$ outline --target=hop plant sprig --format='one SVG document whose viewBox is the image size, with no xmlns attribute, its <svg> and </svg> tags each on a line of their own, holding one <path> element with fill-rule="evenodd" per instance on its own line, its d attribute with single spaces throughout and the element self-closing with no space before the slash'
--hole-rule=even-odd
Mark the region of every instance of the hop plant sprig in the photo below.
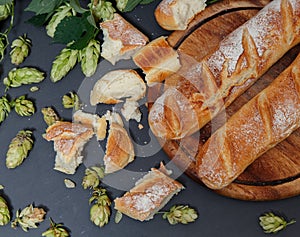
<svg viewBox="0 0 300 237">
<path fill-rule="evenodd" d="M 10 216 L 10 212 L 6 201 L 1 195 L 0 198 L 0 226 L 3 226 L 9 223 L 11 217 Z"/>
<path fill-rule="evenodd" d="M 271 212 L 268 212 L 259 217 L 259 223 L 265 233 L 276 233 L 284 229 L 289 225 L 294 224 L 296 221 L 293 219 L 289 221 L 288 221 L 283 217 L 275 214 Z"/>
<path fill-rule="evenodd" d="M 167 219 L 170 224 L 173 225 L 180 223 L 183 224 L 187 224 L 195 221 L 198 217 L 198 215 L 195 209 L 192 208 L 187 205 L 174 205 L 169 211 L 165 212 L 157 212 L 163 214 L 163 219 Z"/>
<path fill-rule="evenodd" d="M 92 39 L 85 48 L 80 51 L 80 55 L 81 67 L 83 74 L 87 77 L 88 77 L 92 76 L 95 72 L 96 71 L 100 55 L 100 42 L 94 39 Z"/>
<path fill-rule="evenodd" d="M 20 165 L 21 165 L 24 160 L 28 155 L 33 146 L 34 141 L 33 140 L 32 135 L 32 131 L 28 130 L 22 130 L 17 133 L 17 134 L 10 142 L 8 150 L 6 154 L 6 164 L 7 168 L 11 168 L 9 169 L 15 168 Z"/>
<path fill-rule="evenodd" d="M 68 109 L 73 108 L 76 110 L 78 110 L 80 107 L 80 102 L 79 97 L 76 93 L 72 92 L 70 92 L 68 93 L 64 95 L 63 95 L 62 99 L 62 103 L 63 107 Z"/>
<path fill-rule="evenodd" d="M 102 0 L 95 0 L 97 1 L 92 0 L 92 2 L 89 6 L 94 17 L 96 22 L 104 21 L 113 19 L 113 15 L 116 11 L 116 10 L 113 6 L 113 5 L 110 1 Z"/>
<path fill-rule="evenodd" d="M 68 237 L 70 236 L 68 231 L 67 230 L 63 225 L 64 224 L 56 223 L 50 218 L 50 228 L 43 232 L 42 235 L 42 236 L 47 237 Z"/>
<path fill-rule="evenodd" d="M 2 96 L 1 98 L 0 96 L 0 124 L 6 119 L 11 110 L 11 106 L 9 101 L 6 96 Z"/>
<path fill-rule="evenodd" d="M 31 45 L 31 41 L 29 38 L 28 39 L 26 34 L 22 35 L 24 36 L 20 36 L 12 42 L 11 47 L 12 49 L 10 53 L 11 61 L 12 64 L 18 65 L 22 63 L 28 55 L 30 50 Z"/>
<path fill-rule="evenodd" d="M 109 222 L 109 220 L 111 213 L 110 209 L 111 203 L 111 201 L 107 194 L 107 190 L 103 188 L 99 187 L 95 188 L 92 194 L 92 196 L 89 200 L 90 204 L 94 203 L 93 204 L 90 209 L 90 220 L 97 226 L 102 227 Z"/>
<path fill-rule="evenodd" d="M 30 116 L 34 114 L 35 113 L 35 109 L 34 104 L 31 100 L 26 99 L 26 96 L 24 95 L 22 95 L 11 102 L 11 107 L 14 107 L 15 112 L 19 115 L 22 116 Z"/>
<path fill-rule="evenodd" d="M 91 166 L 93 167 L 86 168 L 85 172 L 85 176 L 83 177 L 82 184 L 83 188 L 86 189 L 91 188 L 89 189 L 94 189 L 99 186 L 101 179 L 103 179 L 105 175 L 103 167 Z"/>
<path fill-rule="evenodd" d="M 11 222 L 11 226 L 12 228 L 16 228 L 18 225 L 26 232 L 30 229 L 34 228 L 38 228 L 38 224 L 44 221 L 44 216 L 46 215 L 46 211 L 42 208 L 34 207 L 33 204 L 30 204 L 30 205 L 26 207 L 22 210 L 20 211 L 19 209 L 16 213 L 16 218 Z"/>
<path fill-rule="evenodd" d="M 46 108 L 42 108 L 41 111 L 43 115 L 43 118 L 47 125 L 50 126 L 56 122 L 61 120 L 60 119 L 56 112 L 55 112 L 53 108 L 49 107 L 44 107 Z"/>
</svg>

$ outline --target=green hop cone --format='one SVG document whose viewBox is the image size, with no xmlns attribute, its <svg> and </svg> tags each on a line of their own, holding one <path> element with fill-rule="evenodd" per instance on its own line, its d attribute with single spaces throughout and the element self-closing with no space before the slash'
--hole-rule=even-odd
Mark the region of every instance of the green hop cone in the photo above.
<svg viewBox="0 0 300 237">
<path fill-rule="evenodd" d="M 0 21 L 6 20 L 11 14 L 12 12 L 12 4 L 8 3 L 6 4 L 0 5 Z"/>
<path fill-rule="evenodd" d="M 121 11 L 122 12 L 125 8 L 128 2 L 128 0 L 116 0 L 116 5 L 117 9 Z"/>
<path fill-rule="evenodd" d="M 99 0 L 96 4 L 96 1 L 91 1 L 95 3 L 94 4 L 90 4 L 90 6 L 92 13 L 94 17 L 97 22 L 109 20 L 113 19 L 113 16 L 116 11 L 111 2 L 104 0 Z"/>
<path fill-rule="evenodd" d="M 97 226 L 102 227 L 109 222 L 109 220 L 111 213 L 110 209 L 111 201 L 107 195 L 106 193 L 106 189 L 102 188 L 95 188 L 93 192 L 92 196 L 89 201 L 90 203 L 94 203 L 91 208 L 90 211 L 90 220 Z"/>
<path fill-rule="evenodd" d="M 100 55 L 100 42 L 94 39 L 92 39 L 86 47 L 80 51 L 81 67 L 83 74 L 87 77 L 88 77 L 92 76 L 95 72 L 97 68 L 98 62 Z"/>
<path fill-rule="evenodd" d="M 0 98 L 0 123 L 1 123 L 5 120 L 9 113 L 10 113 L 11 109 L 10 103 L 6 97 L 7 96 L 3 96 L 1 97 Z"/>
<path fill-rule="evenodd" d="M 9 43 L 8 39 L 6 34 L 0 33 L 0 63 L 3 60 L 4 56 L 4 54 L 5 50 Z"/>
<path fill-rule="evenodd" d="M 64 48 L 57 56 L 55 60 L 53 62 L 51 70 L 50 77 L 53 82 L 56 82 L 60 80 L 67 75 L 72 68 L 76 65 L 78 59 L 79 53 L 79 52 L 80 51 L 67 48 Z"/>
<path fill-rule="evenodd" d="M 12 64 L 18 65 L 22 63 L 25 59 L 28 56 L 31 45 L 31 40 L 27 38 L 27 35 L 25 34 L 22 36 L 20 36 L 12 42 L 11 47 L 12 49 L 10 53 L 11 61 Z"/>
<path fill-rule="evenodd" d="M 59 116 L 56 113 L 51 107 L 44 107 L 46 108 L 42 108 L 41 113 L 42 111 L 44 121 L 45 121 L 48 126 L 49 126 L 60 120 Z"/>
<path fill-rule="evenodd" d="M 35 112 L 35 110 L 33 102 L 27 99 L 26 98 L 24 94 L 23 96 L 21 96 L 16 99 L 11 103 L 12 107 L 14 107 L 16 113 L 21 116 L 30 116 L 34 114 Z"/>
<path fill-rule="evenodd" d="M 64 227 L 62 224 L 60 224 L 54 223 L 52 219 L 50 217 L 50 228 L 44 232 L 43 231 L 42 236 L 47 237 L 69 237 L 69 233 L 68 232 Z"/>
<path fill-rule="evenodd" d="M 43 221 L 46 213 L 43 208 L 33 207 L 33 205 L 31 204 L 23 209 L 20 213 L 19 209 L 16 214 L 16 219 L 12 221 L 11 226 L 12 228 L 16 228 L 19 225 L 26 233 L 28 230 L 29 229 L 35 228 L 39 227 L 37 225 Z"/>
<path fill-rule="evenodd" d="M 105 172 L 104 174 L 104 169 L 103 167 L 99 167 L 93 166 L 94 167 L 90 167 L 85 170 L 85 176 L 84 176 L 82 181 L 82 185 L 84 189 L 93 188 L 93 189 L 97 187 L 100 183 L 100 179 L 104 178 Z"/>
<path fill-rule="evenodd" d="M 21 164 L 28 155 L 33 146 L 32 132 L 28 130 L 22 130 L 18 132 L 18 134 L 12 140 L 10 144 L 6 155 L 6 164 L 7 168 L 15 168 Z"/>
<path fill-rule="evenodd" d="M 44 73 L 40 71 L 37 69 L 29 67 L 24 67 L 22 68 L 15 68 L 11 70 L 6 78 L 4 78 L 3 82 L 4 84 L 7 88 L 12 87 L 19 87 L 22 85 L 36 83 L 38 83 L 45 79 Z"/>
<path fill-rule="evenodd" d="M 74 16 L 76 15 L 76 11 L 67 3 L 65 3 L 65 4 L 59 7 L 53 15 L 50 20 L 46 27 L 47 34 L 51 37 L 53 38 L 54 36 L 57 25 L 62 21 L 65 17 Z"/>
<path fill-rule="evenodd" d="M 269 212 L 270 213 L 265 213 L 265 214 L 259 217 L 259 223 L 260 225 L 263 229 L 265 233 L 276 233 L 281 230 L 285 229 L 288 225 L 295 223 L 297 221 L 293 220 L 289 221 L 289 222 L 285 220 L 285 218 L 278 216 L 273 213 Z"/>
<path fill-rule="evenodd" d="M 8 208 L 6 200 L 1 196 L 0 197 L 0 226 L 3 226 L 9 223 L 10 219 L 10 215 L 9 208 Z"/>
<path fill-rule="evenodd" d="M 73 108 L 76 110 L 78 110 L 80 107 L 80 102 L 79 98 L 77 94 L 72 92 L 70 92 L 66 94 L 62 97 L 62 103 L 63 107 L 68 109 Z"/>
<path fill-rule="evenodd" d="M 171 225 L 174 225 L 179 223 L 186 224 L 193 222 L 198 218 L 198 214 L 197 213 L 194 209 L 187 206 L 179 205 L 174 205 L 170 210 L 169 212 L 165 212 L 163 215 L 163 219 L 167 219 Z"/>
</svg>

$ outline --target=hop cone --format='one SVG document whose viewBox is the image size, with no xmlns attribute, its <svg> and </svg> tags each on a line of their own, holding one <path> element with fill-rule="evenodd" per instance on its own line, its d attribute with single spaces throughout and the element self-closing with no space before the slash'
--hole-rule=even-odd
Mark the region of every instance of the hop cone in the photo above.
<svg viewBox="0 0 300 237">
<path fill-rule="evenodd" d="M 69 237 L 69 235 L 68 231 L 64 228 L 62 224 L 58 224 L 53 222 L 51 218 L 50 219 L 50 228 L 44 232 L 43 231 L 42 236 L 47 237 Z"/>
<path fill-rule="evenodd" d="M 8 115 L 11 110 L 10 102 L 8 100 L 5 96 L 2 96 L 0 99 L 0 123 L 4 121 Z"/>
<path fill-rule="evenodd" d="M 67 3 L 65 3 L 65 4 L 59 7 L 53 15 L 50 20 L 46 27 L 47 34 L 51 37 L 53 38 L 54 36 L 57 25 L 66 17 L 73 16 L 77 15 L 76 14 L 76 13 L 71 6 Z"/>
<path fill-rule="evenodd" d="M 111 200 L 109 198 L 106 193 L 106 190 L 102 188 L 95 188 L 93 192 L 92 196 L 89 201 L 90 203 L 94 202 L 90 210 L 90 220 L 96 225 L 100 227 L 101 227 L 108 223 L 111 212 L 110 211 Z"/>
<path fill-rule="evenodd" d="M 42 108 L 41 113 L 42 111 L 44 121 L 45 121 L 48 126 L 49 126 L 55 123 L 55 122 L 60 120 L 60 119 L 54 110 L 50 107 L 45 107 L 47 108 Z"/>
<path fill-rule="evenodd" d="M 12 5 L 8 3 L 6 4 L 0 5 L 0 21 L 2 21 L 6 19 L 11 15 L 12 11 Z"/>
<path fill-rule="evenodd" d="M 102 21 L 109 20 L 113 19 L 113 15 L 116 11 L 111 2 L 104 0 L 99 0 L 97 4 L 93 4 L 91 7 L 91 9 L 92 13 L 96 20 L 97 21 Z"/>
<path fill-rule="evenodd" d="M 92 39 L 86 47 L 80 51 L 81 65 L 82 72 L 83 72 L 85 76 L 89 77 L 93 75 L 95 72 L 97 68 L 98 61 L 100 56 L 100 42 L 94 39 Z"/>
<path fill-rule="evenodd" d="M 128 2 L 128 0 L 116 0 L 116 8 L 117 6 L 118 10 L 123 11 L 125 8 Z"/>
<path fill-rule="evenodd" d="M 282 230 L 287 227 L 287 226 L 296 222 L 295 220 L 292 220 L 288 222 L 282 217 L 278 216 L 273 213 L 269 212 L 271 213 L 266 213 L 262 216 L 259 217 L 260 223 L 259 223 L 260 225 L 263 229 L 265 233 L 276 233 L 281 230 Z"/>
<path fill-rule="evenodd" d="M 43 221 L 46 213 L 42 208 L 33 207 L 33 205 L 31 204 L 22 210 L 20 213 L 19 209 L 16 214 L 16 219 L 11 223 L 11 227 L 14 228 L 15 228 L 19 225 L 26 233 L 30 228 L 37 228 L 37 225 Z"/>
<path fill-rule="evenodd" d="M 80 106 L 80 103 L 79 98 L 77 94 L 72 92 L 68 92 L 70 93 L 64 95 L 62 99 L 62 103 L 64 108 L 75 108 L 73 109 L 78 110 Z"/>
<path fill-rule="evenodd" d="M 4 57 L 4 53 L 6 48 L 8 45 L 9 44 L 8 39 L 6 34 L 0 33 L 0 63 Z"/>
<path fill-rule="evenodd" d="M 3 197 L 0 196 L 0 226 L 2 226 L 8 224 L 10 220 L 10 214 L 6 201 Z"/>
<path fill-rule="evenodd" d="M 31 150 L 33 145 L 32 132 L 28 130 L 22 130 L 18 132 L 18 134 L 12 140 L 9 146 L 9 148 L 6 155 L 6 164 L 7 168 L 15 168 L 21 164 L 28 155 L 29 151 Z"/>
<path fill-rule="evenodd" d="M 13 41 L 11 47 L 12 49 L 10 53 L 11 61 L 12 64 L 18 65 L 22 63 L 25 59 L 28 56 L 31 45 L 31 40 L 27 38 L 26 34 L 22 35 L 24 36 L 19 36 L 18 38 Z"/>
<path fill-rule="evenodd" d="M 65 76 L 66 76 L 69 71 L 74 67 L 77 62 L 79 52 L 80 51 L 67 48 L 64 48 L 56 58 L 53 62 L 51 70 L 51 74 L 50 76 L 52 81 L 55 82 L 59 81 L 60 80 Z"/>
<path fill-rule="evenodd" d="M 181 206 L 183 205 L 176 206 L 176 205 L 172 207 L 169 212 L 165 212 L 163 216 L 163 219 L 167 219 L 168 220 L 170 224 L 174 225 L 179 223 L 186 224 L 193 222 L 199 217 L 194 209 L 187 206 Z"/>
<path fill-rule="evenodd" d="M 32 101 L 26 99 L 24 94 L 23 96 L 21 96 L 16 99 L 11 103 L 15 110 L 15 112 L 21 116 L 30 116 L 34 114 L 35 112 L 35 110 L 34 105 Z"/>
<path fill-rule="evenodd" d="M 22 68 L 15 68 L 11 70 L 6 78 L 4 78 L 3 83 L 8 87 L 18 87 L 24 84 L 27 84 L 38 83 L 45 79 L 44 73 L 34 68 L 28 67 L 24 67 Z"/>
<path fill-rule="evenodd" d="M 86 169 L 85 171 L 85 175 L 83 178 L 82 185 L 84 189 L 92 188 L 95 189 L 100 183 L 100 179 L 104 178 L 104 171 L 103 167 L 98 167 L 94 166 L 96 167 L 91 167 Z"/>
</svg>

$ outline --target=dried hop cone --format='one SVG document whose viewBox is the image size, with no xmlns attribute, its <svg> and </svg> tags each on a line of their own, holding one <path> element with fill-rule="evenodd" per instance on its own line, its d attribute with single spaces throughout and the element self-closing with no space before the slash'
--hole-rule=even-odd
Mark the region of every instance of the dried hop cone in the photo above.
<svg viewBox="0 0 300 237">
<path fill-rule="evenodd" d="M 188 206 L 178 205 L 174 205 L 170 210 L 169 212 L 165 212 L 163 215 L 163 219 L 167 219 L 168 220 L 170 224 L 174 225 L 179 223 L 186 224 L 193 222 L 198 218 L 198 215 L 196 211 Z"/>
<path fill-rule="evenodd" d="M 50 217 L 50 228 L 44 232 L 43 231 L 42 236 L 47 237 L 69 237 L 69 232 L 65 229 L 63 225 L 61 224 L 54 223 L 52 219 Z"/>
<path fill-rule="evenodd" d="M 10 212 L 8 207 L 7 204 L 6 200 L 2 197 L 0 195 L 0 225 L 3 226 L 9 223 L 10 219 Z"/>
<path fill-rule="evenodd" d="M 110 209 L 111 201 L 108 196 L 106 192 L 107 192 L 106 189 L 102 188 L 95 188 L 93 192 L 92 196 L 89 201 L 90 203 L 94 203 L 91 208 L 90 211 L 90 220 L 97 226 L 102 227 L 106 224 L 108 223 L 111 213 Z"/>
<path fill-rule="evenodd" d="M 41 113 L 42 111 L 44 121 L 45 121 L 48 126 L 49 126 L 60 120 L 60 119 L 56 112 L 50 107 L 44 107 L 46 108 L 42 108 Z"/>
<path fill-rule="evenodd" d="M 116 11 L 111 2 L 109 1 L 104 0 L 100 0 L 98 1 L 94 1 L 93 0 L 94 4 L 90 5 L 91 10 L 94 17 L 95 17 L 96 21 L 104 21 L 113 19 L 113 15 Z"/>
<path fill-rule="evenodd" d="M 80 51 L 81 67 L 83 74 L 88 77 L 92 76 L 95 72 L 97 68 L 98 62 L 100 55 L 100 42 L 94 39 L 92 39 L 86 47 Z"/>
<path fill-rule="evenodd" d="M 285 229 L 287 226 L 296 222 L 295 220 L 287 221 L 283 217 L 273 214 L 275 213 L 270 212 L 269 213 L 265 213 L 265 214 L 259 217 L 259 223 L 260 225 L 263 229 L 265 233 L 276 233 L 281 230 Z"/>
<path fill-rule="evenodd" d="M 0 21 L 2 21 L 6 19 L 11 15 L 12 11 L 12 4 L 8 3 L 6 4 L 0 5 Z"/>
<path fill-rule="evenodd" d="M 62 97 L 62 103 L 63 107 L 68 109 L 73 108 L 76 110 L 78 110 L 80 106 L 80 102 L 79 98 L 77 94 L 73 92 L 70 92 L 66 94 Z"/>
<path fill-rule="evenodd" d="M 84 189 L 93 188 L 93 189 L 97 187 L 100 183 L 100 179 L 104 178 L 105 172 L 104 174 L 104 169 L 103 167 L 99 167 L 93 166 L 95 167 L 90 167 L 85 170 L 85 176 L 84 176 L 82 181 L 82 185 Z"/>
<path fill-rule="evenodd" d="M 2 96 L 1 98 L 0 96 L 0 123 L 4 121 L 10 112 L 11 111 L 11 107 L 10 103 L 7 98 L 6 96 Z"/>
<path fill-rule="evenodd" d="M 12 140 L 10 144 L 9 143 L 9 148 L 6 155 L 6 164 L 7 168 L 15 168 L 20 165 L 21 165 L 24 160 L 28 155 L 33 146 L 32 132 L 29 130 L 22 130 L 18 132 L 18 134 Z"/>
<path fill-rule="evenodd" d="M 6 34 L 0 33 L 0 62 L 2 61 L 4 57 L 4 53 L 6 48 L 8 45 L 9 44 L 8 39 Z"/>
<path fill-rule="evenodd" d="M 30 50 L 31 44 L 31 40 L 27 38 L 27 35 L 25 34 L 22 36 L 20 36 L 12 42 L 11 47 L 12 49 L 10 53 L 11 61 L 12 64 L 18 65 L 22 63 L 28 55 Z"/>
<path fill-rule="evenodd" d="M 127 5 L 128 1 L 129 0 L 116 0 L 116 6 L 118 10 L 123 11 Z"/>
<path fill-rule="evenodd" d="M 14 107 L 16 113 L 21 116 L 30 116 L 34 114 L 35 112 L 34 103 L 31 101 L 27 99 L 26 99 L 25 95 L 23 95 L 19 97 L 18 98 L 11 102 L 12 107 Z"/>
</svg>

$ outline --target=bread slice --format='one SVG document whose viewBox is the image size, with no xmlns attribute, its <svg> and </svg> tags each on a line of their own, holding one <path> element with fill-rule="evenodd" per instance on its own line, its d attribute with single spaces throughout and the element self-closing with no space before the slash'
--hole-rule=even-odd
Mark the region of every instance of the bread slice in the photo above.
<svg viewBox="0 0 300 237">
<path fill-rule="evenodd" d="M 188 25 L 196 15 L 205 9 L 206 5 L 206 0 L 162 0 L 155 10 L 154 14 L 158 24 L 163 28 L 167 30 L 185 30 L 188 26 Z"/>
<path fill-rule="evenodd" d="M 169 76 L 177 71 L 181 66 L 178 53 L 169 45 L 165 37 L 161 36 L 152 41 L 145 46 L 134 55 L 133 59 L 136 65 L 143 70 L 144 74 L 146 75 L 145 78 L 148 86 L 152 86 L 157 83 L 162 82 Z"/>
<path fill-rule="evenodd" d="M 95 134 L 97 138 L 97 140 L 104 140 L 106 136 L 107 130 L 107 124 L 106 119 L 103 115 L 103 118 L 96 114 L 92 114 L 84 112 L 81 110 L 77 110 L 73 115 L 73 122 L 87 125 L 92 126 Z"/>
<path fill-rule="evenodd" d="M 115 209 L 132 218 L 141 221 L 150 220 L 160 209 L 164 207 L 173 196 L 181 191 L 184 187 L 181 183 L 171 178 L 168 173 L 165 173 L 165 167 L 159 169 L 153 168 L 142 178 L 136 182 L 135 186 L 131 190 L 127 192 L 121 197 L 114 199 Z"/>
<path fill-rule="evenodd" d="M 140 99 L 145 96 L 146 91 L 146 87 L 145 83 L 138 73 L 134 70 L 130 69 L 120 69 L 111 71 L 106 74 L 96 82 L 90 94 L 90 101 L 91 105 L 95 105 L 99 103 L 112 104 L 123 102 L 123 98 L 129 98 L 132 100 L 136 101 Z"/>
<path fill-rule="evenodd" d="M 82 162 L 83 157 L 81 154 L 84 146 L 87 142 L 94 134 L 92 126 L 82 124 L 69 122 L 58 121 L 47 128 L 44 138 L 49 141 L 54 141 L 54 149 L 56 152 L 55 165 L 54 169 L 62 172 L 68 174 L 74 174 L 77 168 Z"/>
<path fill-rule="evenodd" d="M 130 59 L 134 53 L 142 47 L 142 46 L 146 45 L 149 40 L 147 36 L 146 36 L 135 27 L 127 21 L 117 13 L 115 13 L 113 19 L 102 22 L 100 26 L 103 32 L 103 40 L 101 56 L 110 62 L 114 65 L 118 61 L 122 59 Z"/>
</svg>

